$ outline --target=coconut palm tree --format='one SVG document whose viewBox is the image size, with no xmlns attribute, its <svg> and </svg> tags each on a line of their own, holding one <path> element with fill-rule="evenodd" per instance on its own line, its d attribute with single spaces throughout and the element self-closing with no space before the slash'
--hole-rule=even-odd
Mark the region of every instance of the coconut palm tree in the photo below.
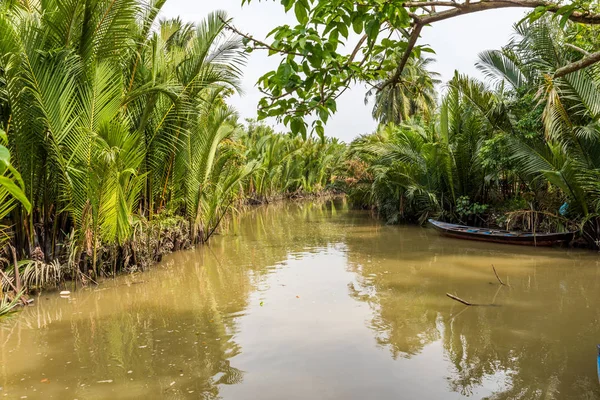
<svg viewBox="0 0 600 400">
<path fill-rule="evenodd" d="M 398 124 L 417 114 L 429 121 L 436 110 L 437 94 L 435 86 L 440 83 L 439 74 L 429 70 L 429 66 L 435 60 L 431 58 L 416 58 L 409 61 L 403 71 L 400 79 L 395 83 L 379 91 L 377 81 L 365 97 L 365 105 L 374 97 L 374 104 L 372 114 L 374 119 L 383 124 L 391 123 Z"/>
</svg>

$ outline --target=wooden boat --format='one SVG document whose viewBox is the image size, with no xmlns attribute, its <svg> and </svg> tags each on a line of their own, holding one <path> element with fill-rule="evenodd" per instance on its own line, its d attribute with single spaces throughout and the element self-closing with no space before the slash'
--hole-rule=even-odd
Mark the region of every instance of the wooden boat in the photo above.
<svg viewBox="0 0 600 400">
<path fill-rule="evenodd" d="M 551 246 L 560 244 L 566 242 L 570 242 L 573 238 L 575 232 L 557 233 L 552 233 L 548 234 L 544 233 L 522 232 L 472 227 L 447 223 L 430 219 L 427 221 L 444 236 L 462 239 L 500 243 L 521 245 L 540 246 Z"/>
</svg>

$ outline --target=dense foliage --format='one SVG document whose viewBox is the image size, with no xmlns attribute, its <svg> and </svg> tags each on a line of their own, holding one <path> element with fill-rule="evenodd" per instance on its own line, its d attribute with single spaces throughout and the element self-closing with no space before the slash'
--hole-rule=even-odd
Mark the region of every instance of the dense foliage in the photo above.
<svg viewBox="0 0 600 400">
<path fill-rule="evenodd" d="M 207 241 L 231 208 L 241 205 L 247 196 L 265 200 L 276 195 L 314 193 L 324 190 L 332 178 L 333 164 L 345 147 L 332 140 L 278 134 L 254 123 L 248 129 L 237 121 L 236 111 L 227 105 L 227 98 L 238 90 L 246 55 L 241 39 L 225 31 L 228 18 L 223 12 L 215 12 L 197 24 L 157 18 L 164 0 L 147 3 L 136 0 L 96 0 L 86 1 L 53 0 L 40 2 L 0 2 L 0 205 L 2 228 L 1 289 L 18 292 L 23 285 L 33 288 L 69 277 L 85 282 L 107 273 L 142 268 L 168 251 Z"/>
<path fill-rule="evenodd" d="M 364 166 L 357 175 L 355 168 L 349 171 L 351 196 L 356 203 L 376 207 L 389 222 L 404 220 L 424 222 L 430 216 L 474 225 L 497 224 L 536 230 L 560 230 L 581 227 L 585 237 L 593 245 L 600 237 L 598 222 L 600 199 L 599 183 L 600 171 L 600 68 L 593 66 L 553 79 L 555 71 L 580 58 L 585 53 L 599 50 L 593 34 L 586 40 L 585 31 L 575 24 L 561 25 L 552 19 L 543 18 L 532 24 L 523 22 L 515 27 L 515 38 L 503 49 L 483 52 L 477 65 L 486 77 L 486 83 L 458 74 L 445 87 L 440 106 L 433 120 L 424 111 L 399 124 L 382 125 L 378 132 L 359 138 L 351 144 L 350 164 Z"/>
<path fill-rule="evenodd" d="M 248 128 L 235 140 L 247 149 L 245 157 L 258 163 L 252 174 L 246 182 L 244 192 L 253 202 L 263 202 L 273 198 L 284 196 L 300 196 L 306 193 L 319 193 L 324 191 L 328 188 L 333 189 L 332 184 L 344 158 L 346 146 L 334 138 L 316 138 L 310 137 L 305 139 L 300 136 L 291 134 L 282 135 L 274 133 L 273 129 L 267 126 L 250 121 Z"/>
</svg>

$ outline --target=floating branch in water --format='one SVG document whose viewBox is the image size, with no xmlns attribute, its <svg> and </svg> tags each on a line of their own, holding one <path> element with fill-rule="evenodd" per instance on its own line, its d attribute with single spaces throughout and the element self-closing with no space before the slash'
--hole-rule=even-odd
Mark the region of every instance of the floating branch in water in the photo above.
<svg viewBox="0 0 600 400">
<path fill-rule="evenodd" d="M 446 296 L 467 306 L 500 306 L 496 304 L 479 304 L 471 303 L 456 296 L 449 293 L 446 293 Z"/>
<path fill-rule="evenodd" d="M 501 285 L 509 287 L 509 285 L 503 282 L 499 276 L 496 270 L 494 265 L 492 263 L 492 268 L 495 275 L 497 279 Z"/>
<path fill-rule="evenodd" d="M 474 306 L 477 304 L 473 304 L 462 299 L 454 295 L 447 293 L 446 292 L 446 296 L 447 296 L 452 299 L 461 303 L 468 306 Z"/>
</svg>

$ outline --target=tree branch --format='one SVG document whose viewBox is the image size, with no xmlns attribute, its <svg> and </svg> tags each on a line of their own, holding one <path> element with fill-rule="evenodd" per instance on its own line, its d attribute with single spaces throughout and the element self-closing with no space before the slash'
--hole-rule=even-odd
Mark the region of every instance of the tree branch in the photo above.
<svg viewBox="0 0 600 400">
<path fill-rule="evenodd" d="M 348 65 L 351 63 L 352 63 L 358 52 L 366 40 L 367 40 L 368 36 L 366 34 L 361 37 L 350 56 L 347 63 Z"/>
<path fill-rule="evenodd" d="M 545 0 L 481 0 L 473 2 L 466 0 L 459 2 L 448 0 L 417 1 L 411 0 L 402 4 L 413 21 L 411 30 L 403 53 L 393 76 L 378 85 L 376 90 L 380 91 L 387 87 L 396 83 L 401 79 L 402 73 L 412 55 L 421 33 L 423 27 L 433 23 L 476 12 L 506 8 L 525 8 L 534 9 L 542 6 L 548 13 L 558 13 L 565 10 L 563 5 Z M 305 58 L 309 54 L 296 52 L 293 47 L 283 48 L 276 48 L 247 34 L 244 34 L 226 21 L 222 20 L 225 28 L 252 43 L 257 48 L 267 49 L 272 52 Z M 557 69 L 553 77 L 558 78 L 587 67 L 600 61 L 600 52 L 585 55 L 582 59 Z M 570 21 L 591 25 L 600 25 L 600 13 L 585 11 L 573 11 L 567 14 Z M 333 90 L 328 93 L 322 90 L 318 105 L 322 105 L 332 98 L 337 99 L 348 87 L 355 75 L 351 73 L 337 86 L 339 90 Z M 350 66 L 367 40 L 367 35 L 363 35 L 345 62 L 346 66 Z M 308 106 L 306 102 L 300 104 L 307 107 L 302 109 L 302 113 L 311 112 L 318 106 Z M 369 51 L 365 49 L 365 56 L 358 66 L 362 66 L 370 55 Z M 404 28 L 391 26 L 392 31 L 400 31 Z M 358 5 L 368 5 L 359 1 Z M 440 7 L 442 11 L 436 11 L 436 7 Z M 279 97 L 284 97 L 290 94 L 284 94 Z"/>
<path fill-rule="evenodd" d="M 242 37 L 251 42 L 256 46 L 257 45 L 263 48 L 274 52 L 292 55 L 302 57 L 306 56 L 300 53 L 287 51 L 283 49 L 278 49 L 271 46 L 270 45 L 251 36 L 243 33 L 223 19 L 221 17 L 221 20 L 224 25 L 226 29 Z"/>
<path fill-rule="evenodd" d="M 502 286 L 510 286 L 508 285 L 502 281 L 497 272 L 494 265 L 492 264 L 493 271 L 497 279 Z"/>
<path fill-rule="evenodd" d="M 449 293 L 446 293 L 446 296 L 467 306 L 474 306 L 475 304 L 469 302 Z"/>
<path fill-rule="evenodd" d="M 590 54 L 589 52 L 581 48 L 569 43 L 564 43 L 563 45 L 566 47 L 578 52 L 584 55 L 585 56 L 589 56 Z"/>
<path fill-rule="evenodd" d="M 600 52 L 596 52 L 588 55 L 577 61 L 571 63 L 567 65 L 556 70 L 554 74 L 554 78 L 559 78 L 587 67 L 595 63 L 600 62 Z"/>
<path fill-rule="evenodd" d="M 504 8 L 535 8 L 540 6 L 546 7 L 548 12 L 555 13 L 561 8 L 559 5 L 540 0 L 485 0 L 472 3 L 468 2 L 464 3 L 437 2 L 437 1 L 419 3 L 415 2 L 405 3 L 406 6 L 420 7 L 424 7 L 432 5 L 438 5 L 447 7 L 451 7 L 454 9 L 441 11 L 436 13 L 420 17 L 419 20 L 424 24 L 428 24 L 455 17 L 461 15 L 488 10 Z M 600 14 L 596 14 L 585 12 L 575 11 L 569 17 L 570 20 L 586 24 L 600 24 Z"/>
<path fill-rule="evenodd" d="M 420 35 L 423 26 L 420 22 L 416 22 L 408 42 L 407 47 L 399 64 L 394 76 L 390 79 L 384 82 L 379 87 L 379 91 L 390 85 L 395 83 L 399 80 L 403 70 L 410 57 L 412 51 Z"/>
<path fill-rule="evenodd" d="M 555 13 L 560 9 L 560 6 L 540 0 L 483 0 L 473 3 L 467 1 L 464 3 L 457 3 L 445 1 L 435 1 L 413 2 L 403 3 L 407 7 L 421 7 L 436 6 L 451 7 L 452 9 L 438 12 L 426 15 L 411 15 L 414 21 L 414 27 L 406 49 L 395 73 L 393 77 L 380 85 L 380 90 L 398 81 L 409 59 L 420 34 L 422 26 L 463 15 L 488 10 L 504 8 L 514 8 L 518 7 L 527 8 L 535 8 L 541 6 L 546 7 L 548 12 Z M 586 67 L 600 61 L 600 52 L 585 57 L 581 60 L 570 64 L 557 70 L 554 76 L 560 77 Z M 586 24 L 600 24 L 600 14 L 594 14 L 587 12 L 583 12 L 575 11 L 569 17 L 570 20 Z"/>
<path fill-rule="evenodd" d="M 426 1 L 422 2 L 405 2 L 404 5 L 406 7 L 416 7 L 421 8 L 433 6 L 450 7 L 460 7 L 464 4 L 454 2 L 452 1 Z"/>
</svg>

